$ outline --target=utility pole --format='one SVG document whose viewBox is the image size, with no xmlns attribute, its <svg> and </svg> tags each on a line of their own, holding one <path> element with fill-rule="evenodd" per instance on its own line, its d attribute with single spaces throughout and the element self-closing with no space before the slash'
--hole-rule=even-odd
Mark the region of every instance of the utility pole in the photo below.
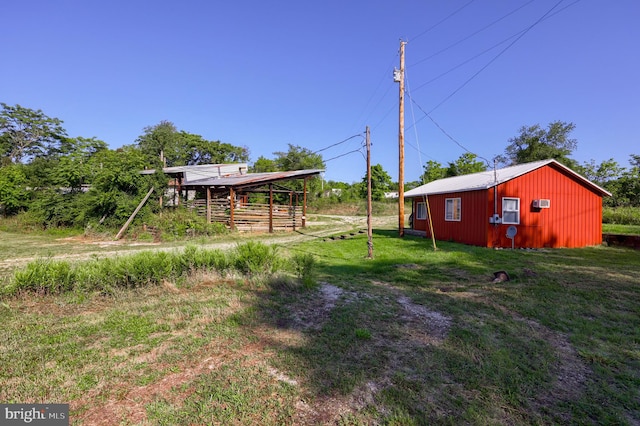
<svg viewBox="0 0 640 426">
<path fill-rule="evenodd" d="M 394 69 L 394 81 L 399 83 L 399 133 L 398 137 L 399 145 L 399 157 L 398 196 L 399 202 L 398 206 L 399 220 L 399 236 L 404 237 L 404 150 L 404 97 L 405 87 L 404 83 L 405 77 L 405 48 L 406 42 L 400 40 L 400 69 Z"/>
<path fill-rule="evenodd" d="M 368 258 L 371 259 L 373 258 L 372 225 L 372 184 L 371 169 L 370 130 L 368 125 L 366 131 L 367 171 L 367 224 L 368 246 Z"/>
</svg>

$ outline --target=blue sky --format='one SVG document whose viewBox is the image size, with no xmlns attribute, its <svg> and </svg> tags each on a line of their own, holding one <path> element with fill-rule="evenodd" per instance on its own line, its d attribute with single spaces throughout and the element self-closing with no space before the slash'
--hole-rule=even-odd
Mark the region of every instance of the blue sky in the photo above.
<svg viewBox="0 0 640 426">
<path fill-rule="evenodd" d="M 640 3 L 635 0 L 516 0 L 276 1 L 151 1 L 23 0 L 2 2 L 0 9 L 1 32 L 0 101 L 41 110 L 47 115 L 61 119 L 70 136 L 98 137 L 114 148 L 133 143 L 146 127 L 167 119 L 181 129 L 209 139 L 249 147 L 252 162 L 260 156 L 272 158 L 275 151 L 287 151 L 289 143 L 317 151 L 371 129 L 372 164 L 380 163 L 395 181 L 398 175 L 398 84 L 393 81 L 393 68 L 399 66 L 399 41 L 406 40 L 405 180 L 417 180 L 428 159 L 445 164 L 466 152 L 452 138 L 469 151 L 488 159 L 503 153 L 509 139 L 518 135 L 520 126 L 563 121 L 575 123 L 578 148 L 572 156 L 580 162 L 613 158 L 626 167 L 630 154 L 640 154 L 638 123 L 640 119 Z M 366 163 L 360 150 L 364 138 L 356 137 L 321 152 L 327 163 L 325 179 L 354 182 L 365 176 Z"/>
</svg>

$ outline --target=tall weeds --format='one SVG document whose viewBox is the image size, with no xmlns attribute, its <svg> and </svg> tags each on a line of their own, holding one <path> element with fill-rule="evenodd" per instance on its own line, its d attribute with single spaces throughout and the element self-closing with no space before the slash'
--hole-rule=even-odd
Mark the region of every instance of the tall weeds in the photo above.
<svg viewBox="0 0 640 426">
<path fill-rule="evenodd" d="M 208 250 L 189 245 L 182 252 L 145 251 L 130 255 L 111 258 L 96 259 L 80 263 L 72 263 L 64 260 L 42 259 L 35 260 L 22 269 L 15 272 L 8 285 L 0 288 L 0 295 L 13 295 L 24 292 L 35 292 L 45 294 L 56 294 L 70 291 L 112 293 L 117 289 L 133 288 L 160 284 L 164 281 L 178 281 L 198 272 L 216 272 L 221 275 L 227 275 L 234 272 L 250 279 L 261 279 L 285 270 L 289 267 L 307 284 L 314 264 L 313 259 L 298 259 L 288 262 L 279 255 L 276 247 L 257 242 L 250 242 L 236 246 L 233 251 Z"/>
<path fill-rule="evenodd" d="M 640 208 L 634 207 L 616 207 L 618 208 L 605 207 L 603 210 L 603 215 L 602 222 L 606 224 L 631 225 L 640 225 Z"/>
</svg>

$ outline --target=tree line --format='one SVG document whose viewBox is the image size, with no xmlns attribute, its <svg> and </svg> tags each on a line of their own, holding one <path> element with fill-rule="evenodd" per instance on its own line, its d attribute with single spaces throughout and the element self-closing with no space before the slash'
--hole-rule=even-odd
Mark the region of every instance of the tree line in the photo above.
<svg viewBox="0 0 640 426">
<path fill-rule="evenodd" d="M 510 138 L 503 154 L 496 157 L 494 165 L 487 160 L 482 161 L 473 153 L 464 153 L 456 160 L 446 166 L 431 160 L 424 165 L 420 183 L 425 183 L 442 178 L 484 171 L 495 166 L 499 167 L 508 166 L 549 159 L 554 159 L 610 192 L 613 196 L 604 198 L 604 205 L 611 207 L 640 207 L 640 154 L 630 154 L 630 168 L 624 167 L 612 158 L 598 163 L 593 159 L 580 164 L 571 157 L 579 142 L 570 136 L 576 124 L 559 121 L 553 121 L 545 129 L 538 124 L 520 127 L 518 136 Z"/>
<path fill-rule="evenodd" d="M 40 110 L 35 110 L 18 105 L 12 106 L 0 102 L 0 213 L 5 217 L 23 213 L 27 222 L 36 226 L 60 226 L 83 227 L 92 224 L 118 227 L 130 215 L 146 192 L 152 187 L 162 192 L 169 182 L 161 170 L 163 166 L 192 165 L 211 163 L 245 162 L 249 157 L 248 149 L 217 141 L 207 140 L 199 135 L 179 130 L 171 122 L 163 121 L 156 125 L 144 128 L 142 133 L 132 144 L 109 150 L 107 143 L 96 138 L 72 137 L 68 135 L 60 119 L 50 117 Z M 154 175 L 140 175 L 143 169 L 157 169 Z M 146 208 L 149 213 L 160 208 L 151 202 Z"/>
<path fill-rule="evenodd" d="M 27 221 L 37 226 L 68 226 L 85 227 L 92 224 L 119 226 L 135 208 L 138 202 L 151 187 L 163 192 L 168 181 L 161 167 L 217 163 L 249 162 L 249 148 L 213 140 L 179 129 L 168 120 L 146 127 L 133 143 L 111 150 L 105 142 L 96 138 L 72 137 L 67 134 L 60 119 L 50 117 L 40 110 L 0 103 L 0 214 L 6 217 L 23 213 Z M 640 155 L 631 154 L 631 168 L 622 167 L 613 158 L 597 164 L 594 160 L 581 164 L 570 158 L 578 143 L 570 137 L 575 124 L 556 121 L 543 128 L 539 125 L 523 126 L 518 135 L 510 140 L 503 154 L 494 160 L 502 166 L 554 158 L 611 192 L 613 196 L 604 200 L 608 206 L 640 206 Z M 322 156 L 300 146 L 289 144 L 287 152 L 274 152 L 272 160 L 261 155 L 251 166 L 250 171 L 255 173 L 276 171 L 326 168 Z M 445 165 L 431 160 L 425 164 L 419 180 L 405 183 L 407 189 L 441 178 L 483 171 L 494 165 L 468 152 Z M 361 182 L 353 184 L 315 179 L 307 182 L 311 200 L 325 193 L 342 201 L 366 198 L 366 173 Z M 383 199 L 385 192 L 396 190 L 398 186 L 380 164 L 372 165 L 373 200 Z M 291 190 L 302 191 L 302 181 L 286 183 Z M 151 213 L 159 209 L 158 203 L 151 203 L 145 208 Z M 143 175 L 138 172 L 145 169 L 156 169 L 155 175 Z"/>
</svg>

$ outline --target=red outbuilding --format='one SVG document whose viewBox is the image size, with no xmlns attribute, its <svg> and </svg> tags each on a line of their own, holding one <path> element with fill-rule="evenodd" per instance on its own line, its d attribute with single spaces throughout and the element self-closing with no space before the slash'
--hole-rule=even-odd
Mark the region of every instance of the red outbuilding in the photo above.
<svg viewBox="0 0 640 426">
<path fill-rule="evenodd" d="M 551 159 L 512 166 L 500 169 L 442 179 L 431 182 L 406 192 L 404 197 L 413 199 L 412 218 L 412 229 L 426 232 L 426 236 L 431 236 L 428 215 L 430 211 L 435 239 L 488 247 L 522 248 L 565 247 L 581 247 L 602 244 L 602 198 L 612 194 L 555 160 Z"/>
</svg>

